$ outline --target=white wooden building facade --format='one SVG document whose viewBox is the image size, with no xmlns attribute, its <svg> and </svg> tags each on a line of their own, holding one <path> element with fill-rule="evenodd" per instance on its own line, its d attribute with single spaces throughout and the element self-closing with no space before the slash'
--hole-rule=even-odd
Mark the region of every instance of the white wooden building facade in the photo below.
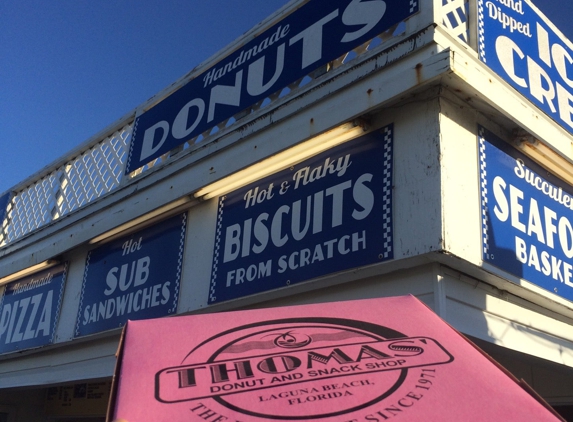
<svg viewBox="0 0 573 422">
<path fill-rule="evenodd" d="M 494 186 L 484 186 L 484 166 L 496 167 L 496 158 L 482 158 L 484 140 L 505 144 L 513 158 L 524 156 L 541 166 L 545 179 L 573 182 L 573 152 L 571 131 L 479 59 L 478 1 L 418 0 L 411 15 L 361 45 L 285 87 L 207 131 L 167 153 L 124 175 L 136 119 L 232 54 L 309 2 L 295 0 L 171 87 L 97 135 L 48 168 L 11 189 L 1 231 L 0 281 L 6 287 L 30 275 L 21 273 L 39 264 L 66 263 L 64 285 L 50 344 L 20 349 L 14 333 L 18 321 L 0 320 L 0 343 L 16 345 L 0 356 L 0 413 L 12 421 L 101 420 L 103 412 L 71 404 L 65 408 L 61 393 L 85 385 L 104 395 L 112 375 L 122 327 L 84 334 L 79 331 L 89 298 L 84 297 L 88 255 L 118 239 L 127 239 L 176 215 L 185 215 L 185 233 L 175 314 L 185 314 L 411 294 L 422 300 L 452 326 L 469 337 L 554 406 L 573 406 L 573 301 L 567 298 L 568 263 L 551 264 L 549 252 L 532 258 L 531 249 L 510 251 L 508 260 L 521 260 L 523 267 L 558 280 L 559 288 L 549 290 L 527 276 L 486 257 L 483 244 L 489 242 L 483 215 L 514 227 L 526 227 L 522 239 L 545 237 L 568 253 L 567 223 L 559 224 L 559 211 L 552 225 L 526 213 L 526 198 L 496 178 Z M 259 284 L 252 294 L 231 294 L 227 300 L 217 300 L 213 294 L 213 262 L 218 234 L 219 197 L 337 146 L 388 127 L 393 129 L 391 202 L 392 258 L 340 269 L 279 287 L 265 288 L 266 279 L 245 276 L 241 283 Z M 497 204 L 484 205 L 484 197 L 496 189 Z M 573 103 L 556 97 L 552 103 L 564 107 Z M 305 265 L 296 254 L 292 268 Z M 547 105 L 550 93 L 540 95 Z M 325 16 L 332 12 L 325 0 Z"/>
</svg>

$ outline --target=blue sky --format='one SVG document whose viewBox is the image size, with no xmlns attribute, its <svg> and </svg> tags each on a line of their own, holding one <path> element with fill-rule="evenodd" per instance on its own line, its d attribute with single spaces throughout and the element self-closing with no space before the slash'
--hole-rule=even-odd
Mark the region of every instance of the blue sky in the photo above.
<svg viewBox="0 0 573 422">
<path fill-rule="evenodd" d="M 109 125 L 182 76 L 288 2 L 282 0 L 0 0 L 0 194 L 39 170 Z M 573 1 L 568 0 L 533 0 L 536 5 L 572 40 Z"/>
</svg>

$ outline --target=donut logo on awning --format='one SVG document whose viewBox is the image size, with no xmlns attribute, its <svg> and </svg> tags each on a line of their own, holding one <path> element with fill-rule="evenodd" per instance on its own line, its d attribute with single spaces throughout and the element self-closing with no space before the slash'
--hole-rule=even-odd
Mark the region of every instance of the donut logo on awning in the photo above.
<svg viewBox="0 0 573 422">
<path fill-rule="evenodd" d="M 156 399 L 166 404 L 190 402 L 190 410 L 195 413 L 232 411 L 256 418 L 286 420 L 307 420 L 340 416 L 368 408 L 386 399 L 398 400 L 396 405 L 406 409 L 421 400 L 436 380 L 436 367 L 453 361 L 453 357 L 434 339 L 427 337 L 411 337 L 390 328 L 355 320 L 332 318 L 292 318 L 245 325 L 218 334 L 204 341 L 183 357 L 180 365 L 164 369 L 156 374 L 155 390 Z M 384 420 L 383 410 L 377 410 L 381 414 L 365 420 Z"/>
</svg>

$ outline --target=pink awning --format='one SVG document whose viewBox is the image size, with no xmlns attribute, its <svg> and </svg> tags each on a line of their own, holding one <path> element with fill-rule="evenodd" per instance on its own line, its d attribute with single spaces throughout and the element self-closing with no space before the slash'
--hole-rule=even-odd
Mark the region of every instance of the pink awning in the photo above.
<svg viewBox="0 0 573 422">
<path fill-rule="evenodd" d="M 559 419 L 514 379 L 415 297 L 398 297 L 169 318 L 128 322 L 121 352 L 112 411 L 115 418 L 122 418 L 130 422 L 155 421 L 306 421 L 310 420 L 327 421 L 555 421 Z"/>
</svg>

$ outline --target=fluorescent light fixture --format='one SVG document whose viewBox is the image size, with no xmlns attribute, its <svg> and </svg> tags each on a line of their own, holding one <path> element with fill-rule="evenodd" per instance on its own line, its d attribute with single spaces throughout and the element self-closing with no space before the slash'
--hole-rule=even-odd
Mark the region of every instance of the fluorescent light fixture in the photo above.
<svg viewBox="0 0 573 422">
<path fill-rule="evenodd" d="M 188 208 L 189 204 L 192 200 L 190 197 L 186 196 L 156 209 L 106 232 L 90 240 L 88 244 L 94 244 L 99 243 L 105 240 L 111 240 L 117 236 L 122 234 L 128 230 L 138 226 L 148 225 L 171 216 Z"/>
<path fill-rule="evenodd" d="M 26 276 L 47 268 L 60 264 L 60 261 L 56 259 L 50 259 L 34 265 L 4 277 L 0 279 L 0 285 L 6 284 L 12 281 L 22 278 Z"/>
<path fill-rule="evenodd" d="M 521 151 L 546 168 L 557 176 L 571 185 L 573 185 L 573 162 L 536 138 L 524 131 L 520 131 L 515 134 L 514 140 L 518 147 Z"/>
<path fill-rule="evenodd" d="M 353 138 L 362 135 L 365 131 L 364 126 L 353 123 L 347 123 L 338 127 L 272 156 L 211 184 L 197 191 L 193 196 L 206 200 L 216 197 L 248 184 L 280 170 L 291 166 L 294 164 Z"/>
</svg>

